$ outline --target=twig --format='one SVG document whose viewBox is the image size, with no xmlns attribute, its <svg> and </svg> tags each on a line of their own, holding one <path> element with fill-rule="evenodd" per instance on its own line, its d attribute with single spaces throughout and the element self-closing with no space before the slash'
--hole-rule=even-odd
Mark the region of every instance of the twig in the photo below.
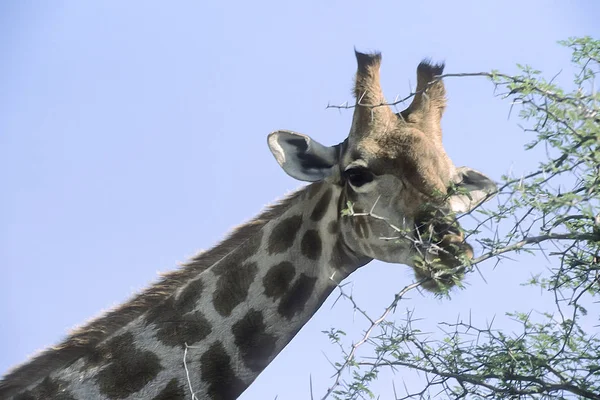
<svg viewBox="0 0 600 400">
<path fill-rule="evenodd" d="M 187 381 L 189 386 L 189 388 L 191 395 L 191 399 L 194 400 L 198 400 L 198 399 L 193 389 L 193 388 L 188 368 L 186 359 L 187 357 L 188 348 L 190 348 L 187 343 L 183 343 L 185 344 L 185 348 L 184 352 L 183 361 L 186 374 Z"/>
</svg>

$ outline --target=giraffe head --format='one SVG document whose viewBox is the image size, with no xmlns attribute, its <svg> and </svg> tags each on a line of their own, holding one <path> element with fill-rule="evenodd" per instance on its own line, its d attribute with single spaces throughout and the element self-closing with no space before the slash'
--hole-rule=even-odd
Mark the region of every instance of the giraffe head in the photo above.
<svg viewBox="0 0 600 400">
<path fill-rule="evenodd" d="M 359 255 L 388 262 L 406 264 L 414 268 L 418 278 L 429 276 L 436 270 L 455 267 L 461 264 L 460 255 L 473 256 L 472 248 L 467 244 L 453 215 L 469 211 L 495 192 L 496 184 L 484 175 L 467 167 L 455 168 L 442 146 L 441 118 L 445 108 L 445 89 L 442 80 L 435 81 L 435 77 L 442 74 L 443 66 L 424 62 L 418 66 L 416 94 L 407 110 L 395 114 L 386 103 L 380 84 L 379 71 L 381 60 L 380 54 L 364 54 L 356 52 L 358 66 L 354 89 L 356 101 L 351 128 L 346 140 L 335 146 L 327 147 L 304 135 L 288 131 L 276 131 L 268 136 L 269 147 L 286 173 L 299 180 L 312 182 L 321 181 L 340 187 L 339 208 L 339 234 L 346 246 Z M 424 286 L 429 289 L 438 290 L 438 284 L 433 280 Z M 427 261 L 428 268 L 423 268 L 423 260 Z"/>
</svg>

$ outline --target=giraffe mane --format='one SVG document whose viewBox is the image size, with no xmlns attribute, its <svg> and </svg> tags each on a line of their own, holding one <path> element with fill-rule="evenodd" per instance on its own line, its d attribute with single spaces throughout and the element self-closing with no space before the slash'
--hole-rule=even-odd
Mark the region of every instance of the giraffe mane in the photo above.
<svg viewBox="0 0 600 400">
<path fill-rule="evenodd" d="M 279 202 L 269 206 L 260 214 L 248 222 L 235 228 L 225 239 L 210 249 L 199 253 L 186 262 L 178 269 L 162 274 L 159 280 L 130 299 L 80 327 L 76 328 L 59 344 L 43 350 L 22 364 L 15 367 L 0 380 L 0 398 L 14 394 L 46 376 L 56 369 L 68 366 L 84 355 L 121 328 L 171 296 L 176 290 L 188 281 L 210 267 L 247 240 L 255 235 L 270 221 L 284 214 L 310 187 L 319 184 L 315 183 L 304 187 L 290 194 Z"/>
</svg>

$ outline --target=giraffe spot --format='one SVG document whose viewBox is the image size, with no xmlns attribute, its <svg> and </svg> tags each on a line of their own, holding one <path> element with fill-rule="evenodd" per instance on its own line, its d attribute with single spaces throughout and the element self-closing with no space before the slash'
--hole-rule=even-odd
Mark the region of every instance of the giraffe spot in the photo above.
<svg viewBox="0 0 600 400">
<path fill-rule="evenodd" d="M 241 247 L 229 254 L 218 263 L 211 269 L 216 275 L 221 275 L 229 270 L 229 265 L 239 266 L 245 262 L 259 251 L 262 240 L 262 232 L 258 232 L 247 239 Z"/>
<path fill-rule="evenodd" d="M 242 359 L 246 367 L 255 372 L 262 371 L 268 364 L 275 349 L 276 337 L 265 332 L 266 327 L 262 313 L 253 309 L 251 309 L 246 315 L 232 326 L 232 332 L 234 336 L 234 341 L 240 351 Z"/>
<path fill-rule="evenodd" d="M 246 386 L 243 381 L 236 376 L 231 365 L 231 359 L 221 342 L 217 341 L 200 357 L 201 371 L 201 379 L 208 385 L 207 393 L 212 400 L 228 400 L 235 399 L 245 390 Z"/>
<path fill-rule="evenodd" d="M 278 307 L 278 313 L 290 320 L 295 314 L 302 312 L 306 303 L 312 294 L 317 278 L 308 276 L 304 274 L 301 274 L 292 287 L 282 298 Z"/>
<path fill-rule="evenodd" d="M 256 263 L 247 263 L 240 266 L 236 265 L 228 264 L 226 268 L 220 276 L 216 284 L 216 289 L 213 295 L 213 303 L 214 307 L 219 314 L 223 316 L 229 316 L 234 308 L 239 304 L 246 300 L 249 288 L 251 284 L 255 279 L 258 268 Z"/>
<path fill-rule="evenodd" d="M 130 396 L 143 388 L 154 379 L 163 368 L 160 363 L 159 359 L 155 354 L 150 351 L 138 349 L 135 344 L 133 334 L 128 332 L 115 337 L 111 339 L 106 343 L 102 345 L 103 360 L 108 361 L 108 365 L 99 372 L 96 378 L 96 382 L 101 393 L 111 399 L 122 399 Z"/>
<path fill-rule="evenodd" d="M 146 315 L 146 322 L 151 322 L 167 320 L 173 320 L 179 316 L 191 311 L 195 308 L 196 303 L 203 293 L 204 284 L 201 279 L 197 279 L 188 284 L 182 292 L 177 297 L 171 296 L 164 301 L 148 311 Z"/>
<path fill-rule="evenodd" d="M 260 250 L 262 242 L 262 230 L 260 230 L 252 235 L 253 236 L 248 239 L 240 251 L 240 255 L 245 259 L 249 258 L 254 255 Z"/>
<path fill-rule="evenodd" d="M 284 261 L 270 268 L 263 279 L 264 293 L 267 297 L 272 297 L 277 299 L 283 295 L 287 290 L 291 282 L 295 275 L 295 269 L 292 263 Z"/>
<path fill-rule="evenodd" d="M 209 323 L 205 316 L 199 311 L 193 311 L 199 298 L 203 291 L 204 285 L 201 279 L 197 279 L 188 284 L 181 293 L 177 297 L 171 296 L 147 313 L 145 319 L 146 325 L 151 324 L 155 324 L 156 328 L 156 338 L 164 344 L 171 346 L 179 346 L 184 347 L 186 342 L 188 344 L 193 344 L 198 342 L 205 338 L 212 331 Z"/>
<path fill-rule="evenodd" d="M 165 388 L 159 393 L 151 400 L 185 400 L 185 395 L 184 386 L 179 384 L 178 379 L 174 378 L 169 381 L 169 382 Z"/>
<path fill-rule="evenodd" d="M 307 230 L 303 236 L 301 243 L 301 251 L 303 255 L 312 260 L 316 260 L 320 257 L 322 250 L 322 243 L 319 234 L 317 230 Z"/>
<path fill-rule="evenodd" d="M 338 234 L 339 232 L 339 224 L 337 220 L 333 220 L 328 224 L 328 228 L 327 229 L 329 234 L 334 235 Z"/>
<path fill-rule="evenodd" d="M 289 249 L 293 244 L 297 234 L 302 224 L 302 216 L 299 215 L 287 218 L 278 223 L 273 229 L 269 237 L 267 250 L 269 254 L 276 254 L 281 253 Z"/>
<path fill-rule="evenodd" d="M 185 312 L 192 311 L 195 307 L 196 303 L 201 296 L 204 288 L 204 283 L 201 279 L 197 279 L 187 284 L 187 285 L 175 300 L 175 304 L 177 308 Z"/>
<path fill-rule="evenodd" d="M 332 195 L 332 189 L 328 188 L 318 201 L 313 210 L 310 217 L 311 220 L 317 222 L 323 218 L 327 211 L 329 207 L 331 201 Z"/>
<path fill-rule="evenodd" d="M 176 317 L 171 320 L 164 319 L 160 322 L 156 322 L 157 327 L 156 334 L 156 338 L 164 344 L 170 346 L 178 346 L 185 347 L 186 343 L 190 345 L 198 342 L 204 339 L 212 330 L 211 326 L 206 318 L 199 310 L 195 312 Z"/>
<path fill-rule="evenodd" d="M 14 397 L 14 400 L 40 400 L 44 399 L 63 400 L 75 400 L 75 397 L 67 391 L 65 389 L 66 383 L 57 379 L 53 379 L 46 377 L 43 381 L 33 388 L 22 393 Z"/>
</svg>

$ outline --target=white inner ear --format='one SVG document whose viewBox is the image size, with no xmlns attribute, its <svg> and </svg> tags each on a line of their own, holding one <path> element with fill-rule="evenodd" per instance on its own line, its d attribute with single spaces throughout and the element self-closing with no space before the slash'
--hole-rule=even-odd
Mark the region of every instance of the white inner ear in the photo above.
<svg viewBox="0 0 600 400">
<path fill-rule="evenodd" d="M 449 201 L 449 205 L 451 210 L 456 213 L 464 213 L 474 208 L 476 204 L 471 207 L 473 202 L 465 195 L 461 195 L 459 196 L 454 196 L 450 197 Z"/>
<path fill-rule="evenodd" d="M 454 195 L 449 198 L 449 204 L 452 211 L 459 213 L 465 213 L 475 208 L 481 203 L 490 199 L 497 190 L 497 184 L 482 173 L 466 167 L 457 168 L 457 179 L 459 187 L 466 189 L 470 195 L 462 194 Z"/>
<path fill-rule="evenodd" d="M 286 163 L 286 152 L 285 152 L 281 142 L 289 148 L 289 144 L 287 142 L 283 141 L 280 142 L 280 136 L 275 134 L 271 134 L 268 138 L 268 145 L 276 160 L 283 168 Z"/>
<path fill-rule="evenodd" d="M 326 178 L 333 173 L 334 167 L 337 163 L 337 154 L 336 147 L 330 147 L 324 146 L 313 140 L 308 136 L 293 132 L 284 130 L 271 133 L 268 137 L 268 144 L 272 153 L 277 161 L 287 174 L 299 180 L 311 182 L 318 181 Z"/>
</svg>

